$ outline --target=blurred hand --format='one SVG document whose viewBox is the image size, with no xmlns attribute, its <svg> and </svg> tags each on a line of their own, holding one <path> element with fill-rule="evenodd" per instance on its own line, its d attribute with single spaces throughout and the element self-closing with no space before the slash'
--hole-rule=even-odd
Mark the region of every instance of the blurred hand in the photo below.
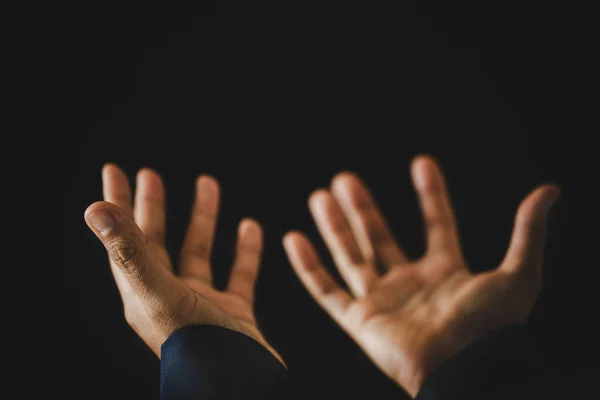
<svg viewBox="0 0 600 400">
<path fill-rule="evenodd" d="M 118 167 L 108 164 L 102 171 L 104 202 L 93 203 L 85 212 L 85 220 L 107 249 L 111 268 L 123 301 L 126 321 L 159 357 L 161 345 L 176 329 L 192 324 L 220 326 L 240 332 L 258 341 L 283 363 L 282 358 L 267 342 L 258 329 L 253 311 L 253 294 L 263 245 L 262 232 L 258 223 L 247 218 L 239 224 L 236 256 L 226 291 L 218 291 L 212 286 L 210 256 L 219 204 L 219 187 L 215 180 L 207 176 L 201 176 L 197 181 L 196 198 L 192 217 L 181 253 L 179 275 L 175 274 L 168 254 L 164 246 L 165 236 L 165 199 L 164 188 L 160 175 L 149 169 L 140 170 L 137 176 L 137 189 L 135 195 L 135 207 L 132 207 L 131 192 L 127 177 Z"/>
<path fill-rule="evenodd" d="M 558 197 L 558 188 L 547 185 L 539 187 L 523 200 L 518 210 L 509 249 L 501 265 L 495 270 L 477 274 L 470 273 L 461 253 L 455 221 L 442 174 L 434 159 L 419 156 L 411 165 L 412 178 L 419 197 L 427 232 L 427 249 L 424 256 L 416 260 L 409 260 L 395 241 L 372 197 L 358 178 L 350 173 L 343 173 L 334 178 L 330 190 L 319 189 L 310 196 L 309 203 L 311 212 L 341 275 L 347 284 L 349 292 L 339 286 L 321 263 L 309 239 L 299 232 L 288 233 L 284 239 L 284 245 L 292 266 L 312 296 L 362 348 L 380 369 L 414 397 L 429 374 L 461 349 L 491 331 L 509 324 L 525 322 L 541 289 L 541 274 L 548 210 Z"/>
</svg>

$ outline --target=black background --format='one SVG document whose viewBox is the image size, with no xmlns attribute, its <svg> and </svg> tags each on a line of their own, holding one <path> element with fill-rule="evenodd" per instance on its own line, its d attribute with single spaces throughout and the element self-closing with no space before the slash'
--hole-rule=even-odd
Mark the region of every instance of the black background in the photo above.
<svg viewBox="0 0 600 400">
<path fill-rule="evenodd" d="M 346 17 L 346 10 L 322 7 L 309 18 L 300 7 L 278 4 L 262 5 L 204 4 L 189 8 L 139 6 L 72 10 L 78 17 L 67 35 L 67 52 L 58 60 L 68 78 L 72 117 L 78 132 L 77 153 L 65 198 L 67 237 L 63 284 L 70 302 L 65 310 L 70 361 L 64 369 L 68 398 L 158 398 L 158 361 L 125 323 L 121 303 L 101 245 L 83 222 L 84 208 L 101 198 L 100 170 L 104 162 L 118 163 L 133 179 L 137 170 L 148 165 L 161 173 L 166 183 L 168 200 L 168 248 L 176 258 L 190 210 L 196 175 L 209 172 L 222 183 L 222 204 L 213 259 L 217 284 L 224 284 L 231 261 L 238 220 L 249 215 L 264 224 L 266 243 L 264 260 L 258 284 L 256 314 L 266 336 L 285 359 L 295 377 L 303 382 L 306 395 L 339 398 L 402 398 L 403 392 L 380 373 L 340 329 L 314 303 L 293 274 L 281 246 L 281 237 L 288 229 L 303 229 L 318 244 L 322 257 L 332 265 L 307 210 L 306 199 L 312 190 L 326 185 L 338 170 L 356 170 L 372 189 L 403 247 L 416 258 L 423 249 L 420 215 L 408 173 L 410 159 L 423 151 L 438 157 L 447 175 L 467 259 L 474 272 L 494 267 L 502 258 L 510 237 L 514 214 L 521 199 L 539 183 L 558 182 L 564 194 L 552 214 L 545 268 L 545 287 L 530 322 L 557 376 L 579 379 L 589 373 L 598 357 L 597 299 L 594 292 L 596 271 L 594 187 L 593 132 L 582 117 L 592 111 L 591 103 L 582 101 L 588 91 L 590 50 L 585 47 L 586 26 L 576 10 L 553 9 L 524 1 L 517 5 L 430 1 L 396 4 L 393 9 L 368 10 L 348 5 L 355 15 Z M 239 9 L 235 18 L 210 16 L 218 8 Z"/>
</svg>

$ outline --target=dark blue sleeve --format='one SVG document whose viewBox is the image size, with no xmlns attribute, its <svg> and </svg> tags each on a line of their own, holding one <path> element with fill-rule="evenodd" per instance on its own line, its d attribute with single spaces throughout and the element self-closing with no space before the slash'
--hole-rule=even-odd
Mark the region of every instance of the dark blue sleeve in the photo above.
<svg viewBox="0 0 600 400">
<path fill-rule="evenodd" d="M 291 398 L 291 385 L 287 369 L 267 349 L 251 338 L 238 332 L 217 326 L 187 326 L 176 331 L 163 343 L 161 350 L 161 400 L 179 399 L 226 400 L 251 399 L 284 399 Z"/>
<path fill-rule="evenodd" d="M 503 399 L 523 400 L 563 398 L 562 388 L 549 382 L 549 373 L 544 367 L 534 341 L 523 325 L 511 325 L 493 332 L 462 350 L 444 364 L 425 381 L 415 400 L 460 400 L 483 399 L 490 400 Z"/>
</svg>

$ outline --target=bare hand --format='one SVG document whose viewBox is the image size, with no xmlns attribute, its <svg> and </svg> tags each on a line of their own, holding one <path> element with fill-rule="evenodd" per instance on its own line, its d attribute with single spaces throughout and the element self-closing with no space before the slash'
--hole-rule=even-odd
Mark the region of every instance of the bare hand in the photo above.
<svg viewBox="0 0 600 400">
<path fill-rule="evenodd" d="M 131 191 L 126 175 L 115 165 L 106 165 L 102 173 L 105 202 L 94 203 L 85 211 L 85 220 L 107 249 L 111 268 L 122 298 L 127 322 L 159 357 L 161 345 L 176 329 L 193 324 L 222 326 L 245 334 L 263 345 L 283 363 L 282 358 L 267 342 L 257 327 L 253 309 L 254 286 L 258 271 L 263 244 L 262 233 L 259 223 L 246 219 L 239 224 L 237 252 L 226 291 L 218 291 L 212 286 L 210 256 L 219 203 L 219 186 L 213 178 L 202 176 L 197 180 L 197 190 L 193 214 L 182 251 L 179 276 L 175 274 L 168 254 L 164 246 L 165 236 L 165 200 L 164 187 L 160 176 L 149 168 L 138 172 L 134 207 L 132 207 Z"/>
<path fill-rule="evenodd" d="M 419 157 L 412 163 L 412 178 L 418 194 L 427 230 L 427 252 L 419 260 L 409 260 L 395 241 L 368 191 L 357 177 L 344 172 L 333 179 L 331 190 L 319 190 L 312 194 L 309 201 L 310 209 L 320 231 L 350 292 L 340 287 L 321 263 L 310 241 L 302 233 L 290 232 L 284 239 L 284 245 L 294 270 L 315 299 L 363 349 L 380 369 L 414 397 L 427 376 L 458 351 L 487 333 L 508 324 L 525 322 L 541 289 L 541 274 L 545 240 L 547 212 L 559 195 L 557 187 L 545 185 L 534 190 L 521 204 L 518 210 L 510 247 L 501 265 L 495 270 L 477 274 L 470 273 L 462 256 L 454 217 L 440 169 L 431 157 Z"/>
</svg>

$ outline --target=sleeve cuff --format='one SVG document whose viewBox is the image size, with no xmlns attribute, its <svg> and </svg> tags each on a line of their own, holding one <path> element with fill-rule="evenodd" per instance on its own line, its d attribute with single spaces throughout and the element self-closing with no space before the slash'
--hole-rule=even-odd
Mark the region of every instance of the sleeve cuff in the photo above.
<svg viewBox="0 0 600 400">
<path fill-rule="evenodd" d="M 161 346 L 161 399 L 213 399 L 226 400 L 257 398 L 265 399 L 286 398 L 290 383 L 287 369 L 265 348 L 253 339 L 236 331 L 216 326 L 206 326 L 195 325 L 182 328 L 174 332 Z"/>
</svg>

